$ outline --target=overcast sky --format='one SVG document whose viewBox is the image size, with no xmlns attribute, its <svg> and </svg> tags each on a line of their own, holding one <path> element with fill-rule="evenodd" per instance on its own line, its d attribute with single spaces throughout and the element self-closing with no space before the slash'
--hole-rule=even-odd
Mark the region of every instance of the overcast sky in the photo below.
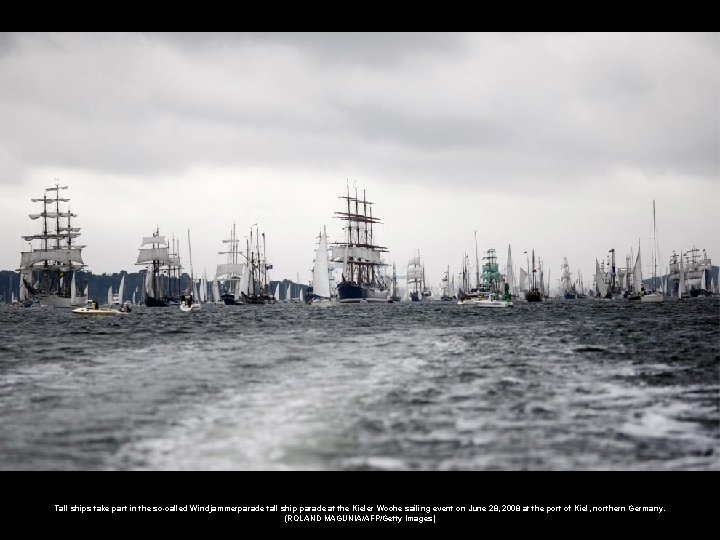
<svg viewBox="0 0 720 540">
<path fill-rule="evenodd" d="M 187 232 L 190 228 L 195 274 L 206 268 L 209 278 L 222 258 L 218 253 L 234 222 L 244 237 L 253 222 L 266 234 L 268 256 L 275 266 L 271 278 L 308 281 L 318 231 L 326 225 L 331 241 L 341 239 L 341 222 L 332 216 L 340 210 L 347 180 L 365 189 L 382 224 L 375 235 L 401 273 L 416 248 L 424 255 L 430 284 L 437 285 L 447 264 L 457 274 L 465 251 L 474 256 L 474 230 L 481 252 L 494 246 L 503 266 L 511 243 L 515 265 L 526 266 L 524 251 L 534 249 L 557 279 L 565 255 L 574 274 L 580 268 L 589 286 L 595 263 L 614 247 L 621 259 L 641 242 L 645 262 L 649 262 L 653 198 L 657 206 L 657 226 L 663 268 L 673 250 L 704 247 L 715 264 L 720 263 L 720 36 L 716 34 L 402 34 L 0 34 L 0 269 L 16 269 L 27 244 L 20 237 L 37 232 L 39 223 L 27 217 L 41 207 L 31 201 L 60 178 L 81 228 L 85 262 L 93 273 L 139 270 L 134 264 L 142 239 L 159 226 L 161 234 L 181 238 L 181 253 L 187 260 Z"/>
</svg>

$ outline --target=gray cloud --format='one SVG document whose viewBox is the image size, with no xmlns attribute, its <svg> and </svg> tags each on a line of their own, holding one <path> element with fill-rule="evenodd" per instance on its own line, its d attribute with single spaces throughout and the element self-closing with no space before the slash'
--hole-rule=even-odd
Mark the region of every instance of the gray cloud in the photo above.
<svg viewBox="0 0 720 540">
<path fill-rule="evenodd" d="M 0 34 L 0 186 L 18 186 L 50 170 L 76 171 L 105 182 L 119 178 L 147 185 L 219 170 L 235 176 L 263 171 L 262 178 L 283 178 L 291 190 L 297 178 L 317 178 L 317 190 L 339 191 L 346 177 L 393 185 L 393 189 L 447 194 L 480 193 L 503 200 L 527 197 L 570 197 L 618 205 L 618 191 L 676 193 L 718 191 L 720 139 L 718 134 L 720 82 L 716 74 L 720 51 L 718 34 L 374 34 L 346 33 L 30 34 Z M 213 185 L 222 192 L 224 179 Z"/>
</svg>

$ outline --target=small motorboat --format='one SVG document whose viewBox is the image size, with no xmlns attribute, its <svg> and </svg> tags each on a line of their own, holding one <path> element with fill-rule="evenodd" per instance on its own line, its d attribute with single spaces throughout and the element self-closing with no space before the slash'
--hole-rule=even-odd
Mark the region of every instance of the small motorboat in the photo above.
<svg viewBox="0 0 720 540">
<path fill-rule="evenodd" d="M 81 315 L 90 316 L 110 316 L 121 315 L 125 313 L 114 309 L 104 308 L 99 308 L 97 302 L 92 300 L 88 300 L 85 306 L 78 308 L 72 310 L 73 313 Z"/>
</svg>

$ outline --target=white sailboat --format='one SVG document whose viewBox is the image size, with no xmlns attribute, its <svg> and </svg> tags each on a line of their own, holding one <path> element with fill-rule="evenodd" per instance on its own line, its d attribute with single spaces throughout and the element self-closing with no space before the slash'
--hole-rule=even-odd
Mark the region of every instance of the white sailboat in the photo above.
<svg viewBox="0 0 720 540">
<path fill-rule="evenodd" d="M 190 276 L 191 279 L 190 284 L 190 290 L 188 294 L 184 295 L 181 299 L 180 310 L 186 312 L 197 311 L 201 309 L 201 304 L 199 300 L 199 294 L 197 288 L 197 283 L 195 283 L 192 262 L 192 254 L 191 250 L 190 233 L 188 228 L 188 245 L 190 268 L 191 271 Z"/>
<path fill-rule="evenodd" d="M 315 255 L 313 266 L 313 276 L 312 287 L 308 289 L 308 303 L 312 303 L 331 302 L 330 280 L 328 269 L 328 260 L 327 237 L 325 228 L 321 231 L 317 249 Z M 302 303 L 303 299 L 303 292 L 301 288 L 300 298 Z"/>
<path fill-rule="evenodd" d="M 605 298 L 607 293 L 607 285 L 605 281 L 605 276 L 596 258 L 596 266 L 595 279 L 597 294 L 597 298 Z"/>
<path fill-rule="evenodd" d="M 236 232 L 236 227 L 234 223 L 229 239 L 221 240 L 225 244 L 229 244 L 228 251 L 217 252 L 221 255 L 227 255 L 227 262 L 217 265 L 216 273 L 213 286 L 214 301 L 217 303 L 221 302 L 227 305 L 236 305 L 244 303 L 241 298 L 241 292 L 247 295 L 247 287 L 241 291 L 244 275 L 247 269 L 247 265 L 241 262 L 240 257 L 244 256 L 241 252 L 239 246 L 239 239 Z M 221 287 L 223 292 L 220 295 Z"/>
<path fill-rule="evenodd" d="M 278 281 L 273 297 L 275 298 L 276 302 L 280 302 L 281 300 L 280 289 L 281 283 L 282 282 Z"/>
<path fill-rule="evenodd" d="M 217 278 L 218 277 L 214 278 L 212 284 L 212 288 L 213 302 L 217 304 L 221 304 L 220 303 L 224 304 L 224 302 L 221 297 L 220 292 L 219 283 Z"/>
<path fill-rule="evenodd" d="M 656 285 L 657 277 L 657 265 L 659 257 L 658 248 L 656 229 L 656 222 L 655 201 L 653 198 L 653 245 L 652 258 L 653 276 L 652 287 L 650 291 L 646 291 L 641 297 L 641 302 L 646 303 L 656 303 L 665 301 L 665 296 L 664 292 L 658 289 Z"/>
</svg>

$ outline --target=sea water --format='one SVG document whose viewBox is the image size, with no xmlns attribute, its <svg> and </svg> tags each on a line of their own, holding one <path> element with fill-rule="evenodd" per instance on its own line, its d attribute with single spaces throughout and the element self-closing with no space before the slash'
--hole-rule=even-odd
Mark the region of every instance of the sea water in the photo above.
<svg viewBox="0 0 720 540">
<path fill-rule="evenodd" d="M 0 468 L 7 470 L 345 470 L 372 469 L 425 470 L 718 470 L 720 430 L 720 300 L 704 298 L 653 304 L 594 300 L 558 301 L 530 304 L 520 301 L 506 310 L 442 302 L 359 305 L 306 305 L 230 306 L 205 304 L 200 311 L 185 313 L 178 308 L 138 308 L 124 316 L 92 318 L 53 308 L 0 308 Z"/>
</svg>

